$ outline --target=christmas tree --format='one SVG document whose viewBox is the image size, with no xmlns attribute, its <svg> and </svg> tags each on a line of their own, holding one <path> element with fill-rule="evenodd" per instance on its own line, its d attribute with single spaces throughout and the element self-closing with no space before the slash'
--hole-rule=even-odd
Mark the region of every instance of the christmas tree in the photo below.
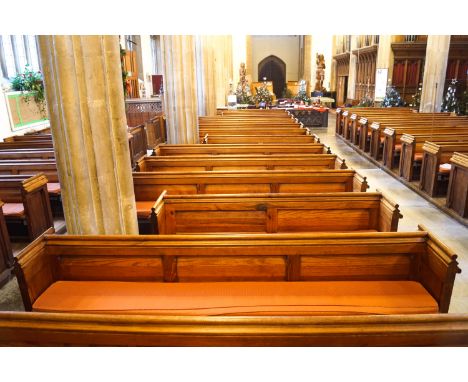
<svg viewBox="0 0 468 382">
<path fill-rule="evenodd" d="M 451 83 L 448 87 L 447 92 L 443 100 L 442 106 L 441 109 L 442 112 L 454 112 L 458 114 L 460 110 L 459 109 L 459 101 L 457 100 L 456 93 L 456 88 L 457 80 L 453 79 L 452 79 Z"/>
<path fill-rule="evenodd" d="M 385 98 L 382 102 L 382 107 L 395 107 L 404 106 L 404 102 L 401 99 L 400 95 L 396 89 L 392 86 L 388 86 L 386 92 Z"/>
<path fill-rule="evenodd" d="M 295 98 L 293 99 L 296 101 L 302 101 L 307 104 L 308 103 L 310 102 L 310 99 L 307 94 L 306 88 L 307 84 L 305 80 L 301 80 L 299 83 L 299 91 Z"/>
</svg>

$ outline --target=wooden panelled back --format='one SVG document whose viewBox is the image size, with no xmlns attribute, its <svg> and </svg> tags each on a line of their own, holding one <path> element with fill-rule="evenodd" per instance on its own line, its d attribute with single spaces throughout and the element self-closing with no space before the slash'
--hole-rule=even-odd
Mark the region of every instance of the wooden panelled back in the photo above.
<svg viewBox="0 0 468 382">
<path fill-rule="evenodd" d="M 361 177 L 353 170 L 328 170 L 306 171 L 292 170 L 290 171 L 246 171 L 238 172 L 234 171 L 226 172 L 154 172 L 150 173 L 146 172 L 133 173 L 134 188 L 136 200 L 143 201 L 156 200 L 165 189 L 170 194 L 226 194 L 249 193 L 304 193 L 365 191 L 368 187 L 366 179 Z"/>
<path fill-rule="evenodd" d="M 148 172 L 161 171 L 219 171 L 262 170 L 308 170 L 346 168 L 344 161 L 333 154 L 309 154 L 293 155 L 285 154 L 286 156 L 273 155 L 269 156 L 218 156 L 206 157 L 195 156 L 191 157 L 175 156 L 157 157 L 159 156 L 145 157 L 140 159 L 137 164 L 138 171 Z"/>
<path fill-rule="evenodd" d="M 388 201 L 379 193 L 362 193 L 295 194 L 281 194 L 273 195 L 267 194 L 223 195 L 196 195 L 192 196 L 174 195 L 166 195 L 158 200 L 160 205 L 155 206 L 159 234 L 214 233 L 230 233 L 253 232 L 266 233 L 289 232 L 339 232 L 365 230 L 386 231 L 396 231 L 400 214 L 397 206 Z"/>
<path fill-rule="evenodd" d="M 182 144 L 160 145 L 153 151 L 156 156 L 191 155 L 263 155 L 309 153 L 310 154 L 319 154 L 327 151 L 325 145 L 315 143 L 313 144 L 290 144 L 286 145 L 278 144 L 265 144 L 261 145 L 255 144 L 224 144 L 216 145 L 206 144 L 202 145 L 196 144 Z"/>
</svg>

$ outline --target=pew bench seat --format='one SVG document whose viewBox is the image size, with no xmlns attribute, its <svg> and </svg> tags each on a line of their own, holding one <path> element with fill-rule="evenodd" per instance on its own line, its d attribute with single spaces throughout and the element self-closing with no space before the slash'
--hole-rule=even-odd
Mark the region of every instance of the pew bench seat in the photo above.
<svg viewBox="0 0 468 382">
<path fill-rule="evenodd" d="M 3 206 L 3 213 L 5 217 L 19 217 L 24 218 L 24 212 L 25 212 L 23 203 L 5 203 Z"/>
<path fill-rule="evenodd" d="M 56 195 L 60 195 L 61 193 L 61 188 L 60 183 L 48 182 L 47 185 L 47 190 L 49 194 Z"/>
<path fill-rule="evenodd" d="M 422 285 L 413 281 L 326 281 L 304 282 L 185 282 L 178 283 L 101 281 L 56 281 L 45 290 L 33 304 L 33 311 L 44 312 L 131 314 L 170 315 L 195 316 L 238 315 L 242 316 L 303 315 L 350 315 L 373 314 L 421 314 L 438 312 L 438 305 L 436 301 Z"/>
<path fill-rule="evenodd" d="M 137 215 L 138 218 L 147 218 L 151 215 L 152 211 L 152 209 L 155 205 L 155 201 L 154 200 L 152 201 L 136 201 L 136 205 Z"/>
</svg>

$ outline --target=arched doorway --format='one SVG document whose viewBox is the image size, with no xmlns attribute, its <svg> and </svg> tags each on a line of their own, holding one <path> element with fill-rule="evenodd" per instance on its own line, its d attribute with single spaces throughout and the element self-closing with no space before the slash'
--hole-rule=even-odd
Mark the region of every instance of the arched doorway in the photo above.
<svg viewBox="0 0 468 382">
<path fill-rule="evenodd" d="M 277 98 L 281 98 L 285 86 L 286 78 L 286 66 L 285 62 L 278 57 L 273 55 L 270 55 L 262 60 L 258 65 L 258 80 L 259 82 L 263 81 L 263 78 L 266 77 L 268 81 L 273 81 L 273 90 Z"/>
</svg>

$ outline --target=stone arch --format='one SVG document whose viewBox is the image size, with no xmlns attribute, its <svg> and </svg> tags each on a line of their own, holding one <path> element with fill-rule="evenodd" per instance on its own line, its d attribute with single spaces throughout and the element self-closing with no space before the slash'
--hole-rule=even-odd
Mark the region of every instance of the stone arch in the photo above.
<svg viewBox="0 0 468 382">
<path fill-rule="evenodd" d="M 268 81 L 273 81 L 273 90 L 277 98 L 281 98 L 286 81 L 286 63 L 280 58 L 274 55 L 271 55 L 264 58 L 258 65 L 258 82 L 263 81 L 263 78 L 266 77 Z"/>
</svg>

